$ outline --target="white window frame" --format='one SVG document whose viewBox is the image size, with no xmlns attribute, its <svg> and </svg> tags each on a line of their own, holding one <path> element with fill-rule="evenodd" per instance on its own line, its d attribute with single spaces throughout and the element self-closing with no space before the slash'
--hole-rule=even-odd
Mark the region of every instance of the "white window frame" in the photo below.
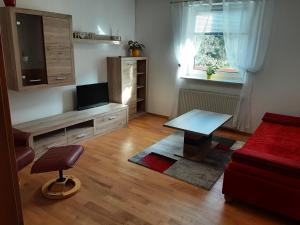
<svg viewBox="0 0 300 225">
<path fill-rule="evenodd" d="M 205 80 L 219 82 L 231 83 L 242 84 L 244 83 L 244 79 L 240 73 L 238 72 L 230 72 L 222 71 L 222 69 L 218 70 L 216 74 L 212 75 L 210 79 L 207 78 L 206 71 L 204 70 L 195 69 L 195 59 L 194 57 L 194 62 L 191 62 L 190 65 L 193 68 L 189 68 L 189 72 L 190 71 L 188 75 L 182 77 L 182 78 L 187 79 L 192 79 Z M 194 35 L 198 35 L 195 32 L 196 21 L 197 15 L 197 11 L 193 16 L 193 20 L 194 20 L 191 27 L 193 30 Z M 223 7 L 219 5 L 218 4 L 217 9 L 219 10 Z"/>
</svg>

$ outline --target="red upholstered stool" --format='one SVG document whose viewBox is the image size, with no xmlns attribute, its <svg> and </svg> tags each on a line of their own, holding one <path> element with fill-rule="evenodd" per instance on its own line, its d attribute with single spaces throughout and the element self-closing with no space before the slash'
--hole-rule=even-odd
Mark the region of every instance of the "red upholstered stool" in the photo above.
<svg viewBox="0 0 300 225">
<path fill-rule="evenodd" d="M 77 193 L 80 189 L 81 185 L 80 180 L 73 176 L 67 176 L 69 175 L 64 176 L 63 171 L 72 168 L 83 152 L 84 150 L 82 146 L 78 145 L 69 145 L 71 146 L 56 147 L 51 149 L 46 153 L 38 160 L 34 164 L 31 170 L 31 173 L 42 173 L 55 171 L 59 171 L 59 177 L 51 180 L 42 186 L 42 190 L 43 196 L 50 199 L 64 199 L 69 197 Z"/>
</svg>

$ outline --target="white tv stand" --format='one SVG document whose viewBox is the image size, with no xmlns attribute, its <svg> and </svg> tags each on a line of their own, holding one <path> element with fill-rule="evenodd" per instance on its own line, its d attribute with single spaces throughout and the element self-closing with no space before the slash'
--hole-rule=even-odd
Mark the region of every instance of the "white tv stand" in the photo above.
<svg viewBox="0 0 300 225">
<path fill-rule="evenodd" d="M 110 103 L 110 104 L 82 111 L 73 111 L 37 120 L 15 125 L 14 128 L 31 134 L 30 139 L 30 145 L 34 150 L 36 155 L 35 159 L 39 158 L 49 150 L 50 148 L 60 146 L 75 144 L 92 137 L 105 134 L 122 127 L 126 127 L 128 123 L 128 106 L 114 103 Z"/>
</svg>

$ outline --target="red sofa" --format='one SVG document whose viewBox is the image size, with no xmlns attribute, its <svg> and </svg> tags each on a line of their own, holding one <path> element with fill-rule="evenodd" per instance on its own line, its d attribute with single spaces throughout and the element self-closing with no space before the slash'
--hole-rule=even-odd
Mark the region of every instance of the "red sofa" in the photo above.
<svg viewBox="0 0 300 225">
<path fill-rule="evenodd" d="M 269 113 L 266 113 L 262 122 L 251 138 L 247 142 L 244 147 L 234 152 L 231 161 L 225 170 L 223 188 L 223 192 L 226 200 L 238 200 L 281 214 L 300 221 L 300 118 Z"/>
</svg>

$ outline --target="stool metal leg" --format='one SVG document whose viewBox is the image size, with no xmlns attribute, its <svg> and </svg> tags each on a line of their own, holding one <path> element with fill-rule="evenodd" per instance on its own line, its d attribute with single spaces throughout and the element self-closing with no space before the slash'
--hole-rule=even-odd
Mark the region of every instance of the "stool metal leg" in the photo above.
<svg viewBox="0 0 300 225">
<path fill-rule="evenodd" d="M 58 177 L 57 182 L 64 182 L 66 179 L 63 174 L 63 170 L 59 170 L 59 179 Z"/>
</svg>

